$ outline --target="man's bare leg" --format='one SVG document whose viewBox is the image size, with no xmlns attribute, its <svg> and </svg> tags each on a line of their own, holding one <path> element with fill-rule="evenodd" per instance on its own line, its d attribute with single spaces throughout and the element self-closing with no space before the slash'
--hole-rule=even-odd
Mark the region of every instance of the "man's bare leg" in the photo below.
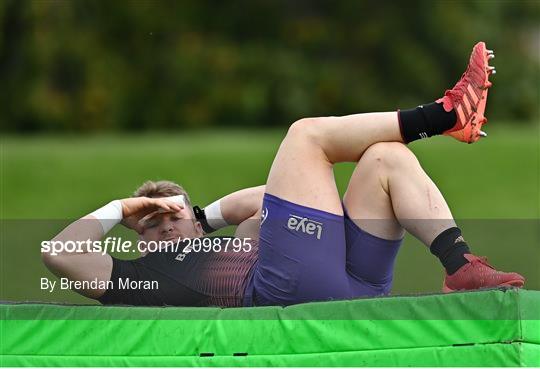
<svg viewBox="0 0 540 369">
<path fill-rule="evenodd" d="M 382 141 L 399 141 L 399 123 L 395 113 L 375 113 L 336 117 L 303 119 L 294 123 L 283 141 L 272 166 L 266 187 L 267 193 L 297 204 L 318 209 L 342 216 L 343 211 L 333 174 L 333 163 L 356 160 L 358 164 L 344 200 L 350 217 L 358 221 L 360 227 L 377 236 L 388 239 L 400 238 L 404 228 L 417 237 L 429 247 L 435 238 L 444 231 L 455 226 L 451 213 L 441 193 L 425 173 L 412 153 L 403 143 Z M 375 223 L 370 219 L 386 219 Z"/>
<path fill-rule="evenodd" d="M 358 114 L 341 117 L 307 118 L 299 120 L 292 125 L 281 145 L 271 168 L 266 187 L 266 192 L 297 204 L 315 208 L 339 215 L 343 214 L 340 198 L 335 183 L 333 172 L 333 164 L 339 162 L 357 162 L 368 147 L 377 142 L 389 141 L 401 141 L 399 124 L 396 111 L 395 112 L 377 113 Z"/>
<path fill-rule="evenodd" d="M 362 229 L 369 233 L 385 239 L 392 240 L 402 238 L 404 228 L 429 247 L 437 236 L 447 229 L 456 226 L 449 208 L 443 196 L 437 187 L 424 171 L 414 154 L 404 145 L 400 143 L 377 143 L 369 148 L 361 158 L 350 180 L 344 199 L 344 204 L 351 219 Z"/>
<path fill-rule="evenodd" d="M 443 290 L 449 292 L 453 290 L 500 286 L 523 286 L 524 278 L 516 273 L 506 273 L 498 272 L 470 253 L 466 244 L 446 202 L 438 188 L 423 170 L 413 153 L 401 143 L 377 143 L 366 150 L 353 173 L 344 198 L 344 204 L 350 218 L 361 230 L 386 240 L 395 240 L 402 238 L 404 228 L 429 247 L 431 252 L 438 256 L 447 272 Z M 373 248 L 368 239 L 365 245 L 357 242 L 349 247 L 357 247 L 357 250 L 349 250 L 347 257 L 350 270 L 364 278 L 374 275 L 387 275 L 393 266 L 395 253 L 391 249 L 396 247 L 394 241 L 381 244 L 382 249 Z M 380 263 L 376 274 L 366 259 L 366 253 L 371 255 Z"/>
</svg>

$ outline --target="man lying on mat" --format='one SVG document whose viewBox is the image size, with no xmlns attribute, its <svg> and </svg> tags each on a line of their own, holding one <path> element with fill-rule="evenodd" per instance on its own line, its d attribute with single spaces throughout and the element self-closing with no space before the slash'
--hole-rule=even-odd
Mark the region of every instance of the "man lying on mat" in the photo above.
<svg viewBox="0 0 540 369">
<path fill-rule="evenodd" d="M 106 304 L 212 306 L 288 305 L 305 302 L 385 295 L 391 291 L 394 261 L 405 231 L 422 241 L 441 262 L 446 271 L 443 287 L 444 292 L 502 286 L 523 286 L 525 280 L 520 274 L 495 271 L 485 260 L 472 254 L 440 191 L 423 170 L 415 156 L 406 146 L 408 142 L 440 134 L 451 136 L 463 142 L 472 143 L 487 135 L 480 128 L 486 121 L 484 114 L 490 75 L 494 69 L 487 64 L 492 54 L 481 41 L 474 47 L 467 69 L 457 84 L 436 101 L 410 110 L 303 119 L 291 124 L 272 165 L 266 185 L 238 191 L 219 200 L 202 210 L 192 207 L 188 195 L 180 186 L 170 182 L 148 182 L 137 190 L 133 198 L 114 201 L 68 226 L 54 240 L 99 240 L 119 221 L 137 231 L 142 241 L 176 241 L 181 238 L 181 248 L 156 250 L 131 261 L 116 259 L 107 254 L 61 252 L 58 256 L 43 251 L 44 262 L 57 276 L 77 281 L 101 281 L 97 288 L 77 288 L 77 292 Z M 339 196 L 333 174 L 333 165 L 340 162 L 357 162 L 343 200 Z M 238 225 L 234 238 L 206 238 L 205 233 L 227 225 Z M 159 288 L 122 289 L 119 283 L 127 281 L 158 281 Z"/>
</svg>

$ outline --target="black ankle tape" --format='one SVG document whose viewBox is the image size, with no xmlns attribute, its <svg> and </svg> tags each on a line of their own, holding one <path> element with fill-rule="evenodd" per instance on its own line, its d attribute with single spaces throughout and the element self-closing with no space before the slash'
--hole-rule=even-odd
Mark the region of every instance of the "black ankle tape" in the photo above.
<svg viewBox="0 0 540 369">
<path fill-rule="evenodd" d="M 446 112 L 441 104 L 435 103 L 428 103 L 430 104 L 421 105 L 413 109 L 401 110 L 398 111 L 402 137 L 405 143 L 408 143 L 420 139 L 429 137 L 440 134 L 454 126 L 457 118 L 454 111 Z"/>
<path fill-rule="evenodd" d="M 435 238 L 430 247 L 430 252 L 439 258 L 440 262 L 445 268 L 448 274 L 454 274 L 461 266 L 465 265 L 468 261 L 463 255 L 471 252 L 467 244 L 463 238 L 460 229 L 455 226 L 444 231 Z"/>
</svg>

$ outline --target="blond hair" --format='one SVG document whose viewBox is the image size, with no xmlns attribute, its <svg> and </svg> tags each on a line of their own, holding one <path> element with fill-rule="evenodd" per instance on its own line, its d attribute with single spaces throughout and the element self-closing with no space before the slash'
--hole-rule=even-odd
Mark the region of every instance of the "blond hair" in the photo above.
<svg viewBox="0 0 540 369">
<path fill-rule="evenodd" d="M 186 205 L 191 206 L 191 201 L 188 194 L 182 186 L 171 181 L 163 180 L 159 181 L 147 181 L 144 183 L 134 192 L 133 197 L 149 197 L 153 198 L 166 197 L 180 195 L 184 196 Z"/>
</svg>

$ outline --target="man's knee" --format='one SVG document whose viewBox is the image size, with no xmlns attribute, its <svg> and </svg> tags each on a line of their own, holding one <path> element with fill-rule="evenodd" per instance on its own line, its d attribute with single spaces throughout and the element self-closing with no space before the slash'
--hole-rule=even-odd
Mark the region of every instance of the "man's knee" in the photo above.
<svg viewBox="0 0 540 369">
<path fill-rule="evenodd" d="M 311 140 L 309 141 L 317 142 L 321 134 L 321 124 L 325 124 L 322 120 L 325 118 L 303 118 L 294 122 L 289 128 L 287 134 L 287 138 L 290 139 Z"/>
<path fill-rule="evenodd" d="M 418 161 L 415 155 L 407 146 L 402 143 L 396 142 L 380 142 L 369 147 L 363 154 L 361 161 L 367 161 L 387 169 L 400 169 L 410 167 L 410 165 L 417 165 Z"/>
</svg>

